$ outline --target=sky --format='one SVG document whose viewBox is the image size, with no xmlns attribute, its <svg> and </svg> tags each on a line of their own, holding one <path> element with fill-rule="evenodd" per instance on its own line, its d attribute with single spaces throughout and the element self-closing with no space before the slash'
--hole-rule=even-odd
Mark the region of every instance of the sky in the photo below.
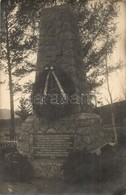
<svg viewBox="0 0 126 195">
<path fill-rule="evenodd" d="M 119 16 L 117 21 L 118 25 L 117 33 L 120 35 L 112 56 L 110 60 L 112 63 L 116 63 L 117 61 L 122 60 L 124 63 L 124 68 L 120 71 L 115 72 L 111 74 L 109 79 L 110 83 L 110 87 L 112 92 L 113 99 L 116 101 L 118 101 L 124 99 L 124 97 L 122 91 L 122 85 L 125 86 L 126 86 L 126 1 L 121 1 L 123 2 L 119 2 L 120 8 Z M 0 84 L 0 109 L 8 109 L 10 108 L 9 97 L 9 93 L 8 86 L 5 84 Z M 102 101 L 104 103 L 102 104 L 107 104 L 109 100 L 108 92 L 107 92 L 106 88 L 106 84 L 103 84 L 103 86 L 96 90 L 99 92 L 97 99 Z M 3 80 L 7 80 L 7 75 L 4 75 L 2 71 L 0 71 L 0 81 Z M 15 101 L 15 109 L 17 109 L 18 105 L 18 101 Z M 20 97 L 21 96 L 17 96 L 16 99 L 19 99 Z M 35 75 L 32 75 L 32 76 L 34 80 Z"/>
</svg>

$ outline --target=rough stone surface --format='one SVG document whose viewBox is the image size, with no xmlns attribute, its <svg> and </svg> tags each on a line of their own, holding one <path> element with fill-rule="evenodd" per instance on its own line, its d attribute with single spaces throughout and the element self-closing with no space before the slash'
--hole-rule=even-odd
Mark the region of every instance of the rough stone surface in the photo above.
<svg viewBox="0 0 126 195">
<path fill-rule="evenodd" d="M 101 122 L 101 118 L 97 115 L 93 113 L 80 113 L 78 114 L 72 115 L 66 118 L 63 118 L 51 124 L 49 124 L 44 120 L 38 118 L 34 116 L 29 117 L 26 121 L 24 125 L 22 127 L 22 136 L 19 145 L 19 151 L 23 154 L 29 156 L 33 165 L 35 172 L 36 176 L 39 177 L 53 177 L 57 176 L 62 177 L 62 172 L 61 168 L 62 164 L 66 157 L 65 155 L 63 159 L 57 159 L 56 156 L 51 156 L 48 158 L 35 158 L 35 154 L 36 154 L 34 146 L 34 139 L 36 135 L 41 137 L 50 136 L 50 135 L 55 137 L 61 135 L 70 135 L 74 137 L 73 147 L 72 150 L 81 150 L 86 149 L 90 152 L 95 152 L 97 153 L 100 149 L 101 147 L 108 143 L 115 143 L 115 136 L 114 131 L 111 130 L 113 129 L 107 129 L 103 128 Z M 61 145 L 62 143 L 62 139 L 60 144 Z M 54 142 L 56 141 L 57 144 L 57 142 L 55 139 Z M 46 146 L 47 148 L 47 143 Z"/>
<path fill-rule="evenodd" d="M 82 67 L 83 61 L 82 63 L 81 47 L 79 35 L 79 31 L 77 25 L 77 19 L 76 15 L 69 6 L 64 5 L 62 6 L 57 6 L 53 8 L 49 8 L 42 11 L 41 15 L 40 26 L 40 34 L 39 45 L 37 61 L 36 74 L 36 81 L 41 71 L 47 66 L 52 66 L 56 68 L 57 67 L 63 69 L 69 76 L 73 81 L 75 85 L 76 90 L 77 94 L 79 89 L 80 90 L 80 94 L 84 88 L 82 87 L 82 83 L 84 83 L 84 72 L 82 71 Z M 80 70 L 80 66 L 81 68 L 81 73 Z"/>
</svg>

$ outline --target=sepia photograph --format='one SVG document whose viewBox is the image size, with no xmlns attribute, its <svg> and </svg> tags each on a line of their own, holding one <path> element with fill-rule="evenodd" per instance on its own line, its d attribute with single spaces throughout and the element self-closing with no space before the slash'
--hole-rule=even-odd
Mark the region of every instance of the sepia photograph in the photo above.
<svg viewBox="0 0 126 195">
<path fill-rule="evenodd" d="M 126 195 L 126 0 L 0 0 L 0 38 L 1 42 L 0 55 L 0 146 L 0 195 L 113 195 Z"/>
</svg>

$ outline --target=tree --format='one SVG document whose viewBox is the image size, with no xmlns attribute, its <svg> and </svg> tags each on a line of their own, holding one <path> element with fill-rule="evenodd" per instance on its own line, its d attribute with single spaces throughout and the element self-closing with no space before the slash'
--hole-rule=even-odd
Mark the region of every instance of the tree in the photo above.
<svg viewBox="0 0 126 195">
<path fill-rule="evenodd" d="M 23 123 L 29 115 L 30 115 L 32 111 L 31 104 L 30 104 L 28 99 L 22 98 L 21 98 L 19 103 L 21 104 L 17 107 L 19 108 L 16 112 L 16 114 L 22 119 Z"/>
<path fill-rule="evenodd" d="M 106 69 L 104 62 L 104 61 L 106 57 L 106 51 L 111 54 L 113 50 L 113 48 L 116 42 L 116 26 L 114 22 L 114 17 L 118 16 L 117 15 L 117 11 L 116 4 L 115 2 L 110 0 L 110 1 L 103 2 L 99 2 L 99 1 L 90 6 L 86 5 L 86 15 L 85 12 L 85 7 L 84 9 L 84 13 L 83 12 L 81 13 L 85 15 L 81 23 L 80 21 L 81 32 L 82 38 L 83 47 L 82 45 L 83 55 L 84 64 L 86 67 L 87 81 L 87 89 L 90 91 L 96 87 L 101 85 L 104 81 L 102 79 L 97 81 L 97 77 L 102 75 L 102 71 L 104 74 L 104 70 Z M 109 39 L 109 43 L 106 39 L 106 33 Z"/>
<path fill-rule="evenodd" d="M 116 134 L 115 119 L 114 112 L 113 103 L 113 99 L 111 90 L 109 80 L 109 69 L 108 65 L 107 56 L 106 57 L 106 63 L 105 64 L 106 68 L 105 75 L 104 74 L 105 78 L 107 87 L 107 91 L 109 96 L 109 102 L 110 106 L 111 120 L 113 129 L 115 133 L 115 136 Z M 116 141 L 117 141 L 117 137 L 116 137 Z M 114 67 L 113 68 L 114 70 Z M 116 71 L 116 68 L 115 69 Z"/>
<path fill-rule="evenodd" d="M 114 64 L 110 65 L 112 64 L 109 64 L 108 58 L 110 54 L 108 54 L 109 52 L 108 47 L 106 50 L 106 58 L 104 62 L 104 70 L 103 67 L 101 71 L 103 72 L 100 74 L 104 76 L 104 78 L 106 85 L 106 89 L 108 93 L 108 99 L 110 100 L 107 100 L 110 106 L 111 120 L 112 126 L 115 133 L 115 138 L 117 142 L 116 126 L 115 123 L 115 117 L 113 104 L 114 102 L 112 91 L 110 86 L 110 82 L 109 77 L 110 79 L 110 75 L 112 72 L 116 72 L 118 69 L 122 69 L 122 63 L 120 60 L 118 63 Z M 106 34 L 106 38 L 108 45 L 109 43 L 109 38 L 107 32 Z"/>
<path fill-rule="evenodd" d="M 14 76 L 18 75 L 20 71 L 20 75 L 23 73 L 30 71 L 31 66 L 27 67 L 26 66 L 26 62 L 25 64 L 24 60 L 28 54 L 27 54 L 29 49 L 32 49 L 32 45 L 34 48 L 33 40 L 31 40 L 31 36 L 29 39 L 28 36 L 25 39 L 24 33 L 25 29 L 24 29 L 18 24 L 17 15 L 18 6 L 17 6 L 19 1 L 17 0 L 10 0 L 12 1 L 4 0 L 6 1 L 2 1 L 1 5 L 2 9 L 1 13 L 2 17 L 1 31 L 2 37 L 1 39 L 2 43 L 2 67 L 7 75 L 8 75 L 8 79 L 10 95 L 10 113 L 11 117 L 10 132 L 10 138 L 14 140 L 15 134 L 15 128 L 14 109 L 14 92 L 16 92 L 16 87 L 14 90 Z M 22 90 L 19 87 L 18 90 Z"/>
<path fill-rule="evenodd" d="M 121 76 L 120 78 L 117 73 L 116 76 L 117 76 L 120 86 L 120 91 L 122 94 L 122 96 L 120 100 L 124 99 L 125 101 L 126 99 L 126 69 L 124 65 L 123 74 L 121 71 Z M 123 63 L 122 62 L 122 64 L 123 64 Z"/>
<path fill-rule="evenodd" d="M 9 31 L 10 25 L 8 19 L 9 21 L 9 7 L 12 5 L 9 5 L 9 2 L 6 2 L 6 5 L 4 5 L 4 12 L 2 16 L 2 21 L 3 19 L 5 23 L 3 24 L 2 22 L 2 28 L 4 25 L 4 29 L 2 33 L 2 35 L 4 35 L 5 31 L 6 33 L 6 35 L 1 37 L 3 42 L 4 40 L 4 45 L 5 45 L 4 49 L 2 51 L 3 55 L 2 60 L 5 56 L 7 64 L 6 71 L 8 72 L 9 82 L 10 98 L 10 103 L 11 119 L 11 125 L 10 130 L 11 130 L 10 134 L 12 139 L 14 138 L 15 130 L 14 113 L 13 95 L 12 76 L 12 66 L 10 56 L 10 43 L 9 39 L 10 39 L 9 35 Z M 13 5 L 10 9 L 12 10 L 14 9 Z"/>
</svg>

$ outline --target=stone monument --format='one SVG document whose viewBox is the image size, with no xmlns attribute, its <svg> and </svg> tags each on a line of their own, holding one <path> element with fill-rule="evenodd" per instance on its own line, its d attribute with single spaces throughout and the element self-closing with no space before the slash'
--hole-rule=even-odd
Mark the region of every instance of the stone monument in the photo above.
<svg viewBox="0 0 126 195">
<path fill-rule="evenodd" d="M 70 6 L 63 5 L 61 6 L 57 6 L 53 8 L 49 8 L 42 10 L 40 22 L 40 31 L 37 63 L 36 68 L 36 80 L 33 88 L 32 101 L 35 115 L 28 117 L 24 124 L 22 126 L 22 135 L 19 148 L 21 153 L 28 156 L 33 166 L 36 177 L 57 177 L 62 176 L 61 167 L 65 159 L 72 150 L 82 150 L 85 148 L 90 152 L 97 152 L 105 144 L 109 142 L 115 142 L 115 137 L 113 132 L 107 132 L 103 129 L 100 117 L 93 113 L 88 113 L 84 112 L 85 104 L 84 90 L 85 78 L 83 62 L 81 52 L 81 45 L 80 41 L 76 15 Z"/>
</svg>

